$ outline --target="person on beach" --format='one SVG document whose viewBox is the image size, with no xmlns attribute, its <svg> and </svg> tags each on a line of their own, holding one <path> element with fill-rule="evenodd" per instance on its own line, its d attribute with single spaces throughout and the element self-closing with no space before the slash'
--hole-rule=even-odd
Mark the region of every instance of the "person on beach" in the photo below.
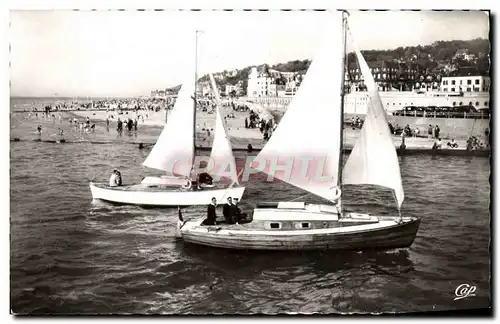
<svg viewBox="0 0 500 324">
<path fill-rule="evenodd" d="M 450 143 L 449 141 L 447 144 L 448 147 L 453 148 L 458 148 L 458 144 L 456 143 L 454 139 L 452 139 Z"/>
<path fill-rule="evenodd" d="M 439 139 L 435 141 L 433 146 L 432 149 L 434 150 L 443 148 L 442 147 L 442 143 L 441 138 L 437 138 Z"/>
<path fill-rule="evenodd" d="M 127 127 L 129 132 L 132 131 L 133 126 L 133 122 L 132 119 L 129 118 L 127 122 Z"/>
<path fill-rule="evenodd" d="M 37 131 L 38 135 L 41 135 L 42 130 L 42 126 L 40 125 L 37 126 Z"/>
<path fill-rule="evenodd" d="M 200 224 L 203 225 L 216 225 L 216 199 L 214 196 L 211 200 L 211 204 L 208 205 L 207 210 L 207 218 Z"/>
<path fill-rule="evenodd" d="M 436 125 L 434 129 L 435 138 L 439 138 L 440 129 L 438 125 Z"/>
<path fill-rule="evenodd" d="M 120 118 L 118 116 L 117 127 L 117 131 L 120 136 L 122 133 L 123 128 L 123 124 Z"/>
<path fill-rule="evenodd" d="M 433 136 L 434 130 L 432 126 L 432 125 L 429 124 L 428 131 L 428 138 L 432 138 Z"/>
</svg>

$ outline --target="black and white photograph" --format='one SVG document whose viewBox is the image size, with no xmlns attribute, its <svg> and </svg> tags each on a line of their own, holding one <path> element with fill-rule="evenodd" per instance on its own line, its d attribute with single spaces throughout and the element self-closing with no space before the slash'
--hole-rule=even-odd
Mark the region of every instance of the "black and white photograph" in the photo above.
<svg viewBox="0 0 500 324">
<path fill-rule="evenodd" d="M 9 160 L 10 168 L 9 269 L 10 315 L 332 315 L 437 314 L 443 312 L 492 314 L 492 103 L 492 24 L 494 13 L 488 10 L 368 10 L 336 8 L 298 9 L 81 9 L 9 9 Z"/>
</svg>

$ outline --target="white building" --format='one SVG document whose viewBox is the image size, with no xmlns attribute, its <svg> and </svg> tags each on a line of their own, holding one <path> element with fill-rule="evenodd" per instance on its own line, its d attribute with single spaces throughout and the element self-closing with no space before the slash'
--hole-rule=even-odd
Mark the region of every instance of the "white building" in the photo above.
<svg viewBox="0 0 500 324">
<path fill-rule="evenodd" d="M 226 84 L 225 88 L 225 92 L 226 96 L 229 96 L 233 90 L 237 95 L 238 95 L 240 91 L 240 87 L 238 85 L 234 85 Z"/>
<path fill-rule="evenodd" d="M 277 96 L 277 89 L 276 80 L 269 73 L 265 72 L 258 72 L 256 67 L 253 67 L 248 77 L 247 94 L 250 97 L 262 97 Z"/>
<path fill-rule="evenodd" d="M 212 91 L 210 82 L 208 81 L 201 81 L 197 83 L 196 95 L 199 97 L 201 96 L 205 96 L 210 95 Z"/>
<path fill-rule="evenodd" d="M 443 77 L 441 81 L 440 90 L 443 92 L 459 93 L 461 92 L 465 93 L 470 92 L 489 92 L 490 88 L 490 77 L 484 76 L 457 76 L 455 77 Z"/>
</svg>

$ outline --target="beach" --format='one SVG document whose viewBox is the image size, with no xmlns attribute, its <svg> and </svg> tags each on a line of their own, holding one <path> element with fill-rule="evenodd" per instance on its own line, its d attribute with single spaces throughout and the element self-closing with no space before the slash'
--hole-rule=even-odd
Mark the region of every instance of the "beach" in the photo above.
<svg viewBox="0 0 500 324">
<path fill-rule="evenodd" d="M 108 116 L 110 120 L 110 126 L 114 129 L 118 116 L 122 120 L 128 118 L 136 118 L 142 114 L 145 120 L 140 119 L 139 123 L 139 127 L 147 126 L 159 127 L 163 127 L 166 119 L 168 120 L 168 114 L 165 118 L 165 111 L 161 110 L 157 112 L 151 111 L 139 111 L 137 114 L 132 111 L 125 111 L 120 115 L 115 111 L 103 111 L 82 110 L 66 113 L 69 115 L 73 115 L 84 120 L 88 117 L 92 122 L 99 123 L 103 123 Z M 231 142 L 238 146 L 244 145 L 245 149 L 248 144 L 260 146 L 264 145 L 263 135 L 258 128 L 245 128 L 245 118 L 249 118 L 249 112 L 235 111 L 230 107 L 221 107 L 221 111 L 223 118 L 230 114 L 235 118 L 225 118 L 227 134 L 231 137 Z M 197 144 L 201 146 L 211 145 L 215 129 L 216 114 L 207 112 L 197 111 L 196 116 Z M 273 118 L 270 112 L 264 110 L 259 112 L 260 118 Z M 167 112 L 170 114 L 171 110 Z"/>
<path fill-rule="evenodd" d="M 44 133 L 53 135 L 42 135 L 42 140 L 53 140 L 58 128 L 63 128 L 66 140 L 70 142 L 78 140 L 86 140 L 92 142 L 124 141 L 132 143 L 154 144 L 158 137 L 163 127 L 165 119 L 164 111 L 156 112 L 148 112 L 148 117 L 138 123 L 138 131 L 131 136 L 115 137 L 116 121 L 118 116 L 123 120 L 129 116 L 135 118 L 135 112 L 119 115 L 114 111 L 114 118 L 110 118 L 110 127 L 106 129 L 106 111 L 81 111 L 61 112 L 62 121 L 41 118 L 35 121 L 44 127 Z M 227 118 L 227 131 L 234 150 L 246 150 L 249 143 L 256 150 L 260 150 L 266 143 L 260 130 L 256 128 L 252 129 L 243 127 L 248 113 L 235 111 L 234 118 Z M 213 142 L 215 126 L 215 115 L 200 111 L 197 115 L 197 132 L 196 141 L 197 147 L 209 149 Z M 436 139 L 422 137 L 405 137 L 406 150 L 419 150 L 426 151 L 431 149 Z M 96 126 L 96 133 L 80 134 L 70 127 L 69 119 L 76 118 L 83 122 L 88 117 Z M 352 149 L 360 133 L 360 129 L 345 125 L 343 147 L 348 150 Z M 443 150 L 464 150 L 466 146 L 466 140 L 455 140 L 459 147 L 455 149 L 445 147 L 449 139 L 443 139 Z M 18 134 L 14 124 L 11 130 L 11 139 L 31 140 L 35 137 Z M 401 136 L 393 136 L 394 147 L 399 148 L 402 140 Z M 26 119 L 29 113 L 15 113 L 16 115 L 23 114 Z M 103 136 L 103 131 L 110 135 Z"/>
</svg>

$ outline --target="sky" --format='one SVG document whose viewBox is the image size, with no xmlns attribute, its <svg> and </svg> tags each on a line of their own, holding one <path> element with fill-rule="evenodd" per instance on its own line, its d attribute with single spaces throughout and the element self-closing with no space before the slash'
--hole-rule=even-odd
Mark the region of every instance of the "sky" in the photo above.
<svg viewBox="0 0 500 324">
<path fill-rule="evenodd" d="M 312 59 L 324 35 L 325 27 L 332 22 L 332 13 L 313 11 L 271 11 L 267 12 L 227 11 L 118 11 L 114 10 L 82 11 L 47 10 L 43 11 L 16 11 L 10 12 L 10 79 L 12 96 L 90 96 L 95 97 L 148 95 L 153 89 L 162 89 L 180 84 L 195 60 L 195 30 L 201 30 L 198 39 L 198 74 L 227 70 L 265 63 L 272 64 L 298 59 Z M 401 46 L 426 45 L 438 40 L 465 40 L 477 38 L 488 38 L 489 28 L 488 14 L 477 11 L 450 11 L 446 12 L 426 11 L 351 11 L 349 23 L 360 49 L 389 49 Z"/>
</svg>

